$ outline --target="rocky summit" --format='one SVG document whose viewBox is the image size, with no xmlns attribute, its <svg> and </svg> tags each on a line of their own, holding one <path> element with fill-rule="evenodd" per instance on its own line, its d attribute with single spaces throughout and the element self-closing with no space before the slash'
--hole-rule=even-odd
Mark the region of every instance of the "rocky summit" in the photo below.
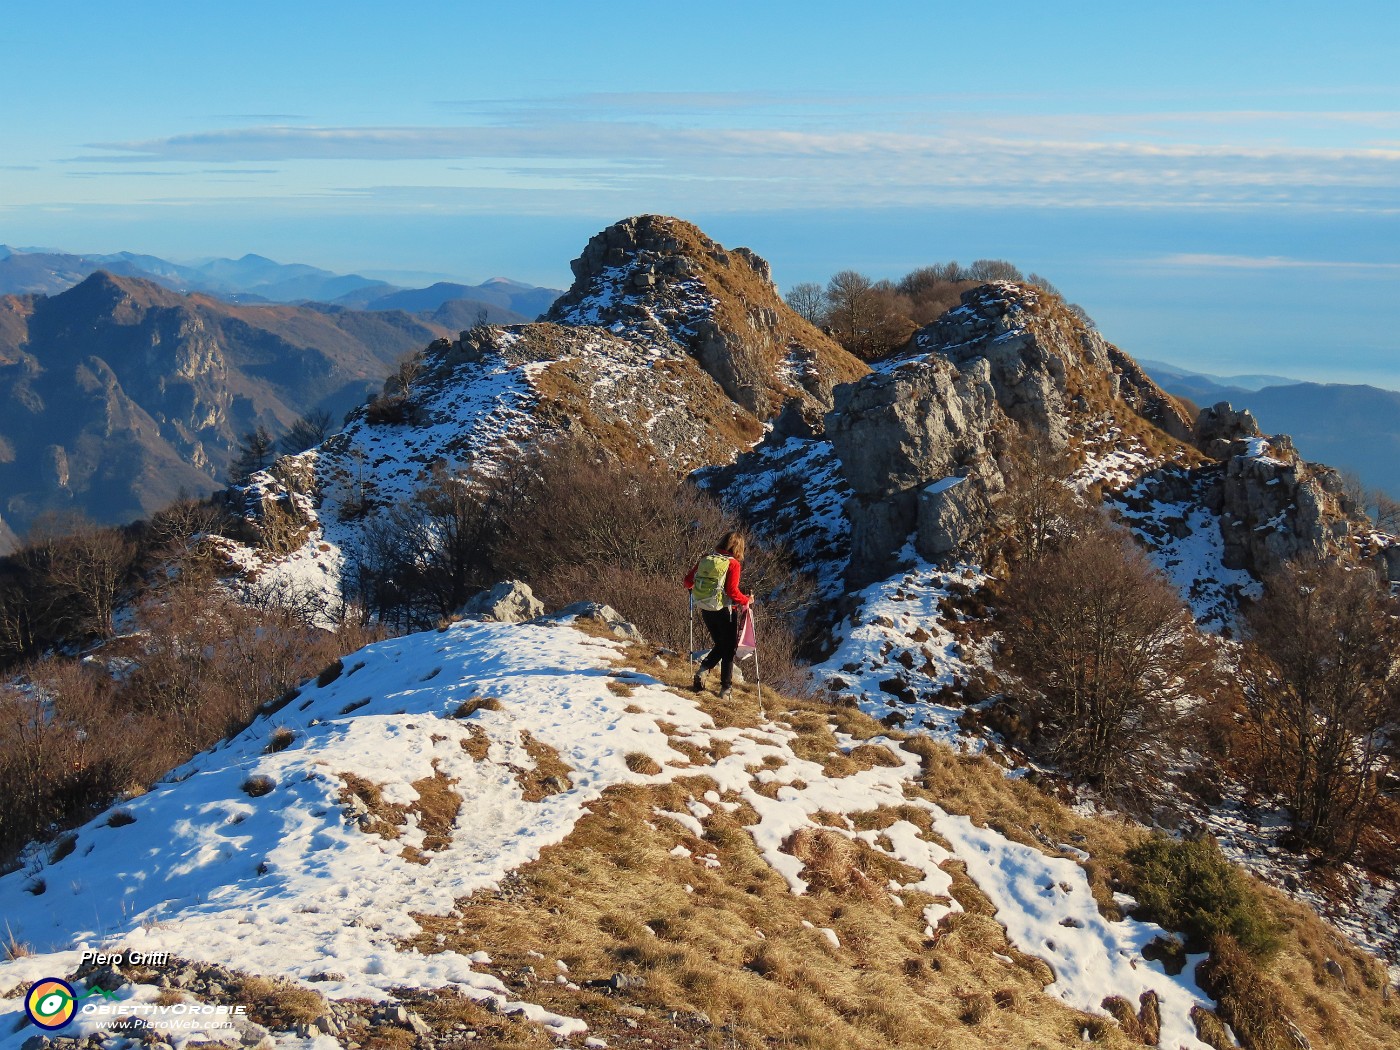
<svg viewBox="0 0 1400 1050">
<path fill-rule="evenodd" d="M 647 215 L 624 220 L 595 235 L 572 265 L 575 283 L 553 306 L 546 317 L 566 324 L 598 326 L 654 344 L 683 347 L 741 408 L 761 419 L 769 419 L 790 402 L 808 419 L 830 408 L 833 387 L 865 373 L 867 367 L 787 307 L 774 284 L 768 263 L 747 248 L 725 249 L 690 224 L 670 217 Z"/>
<path fill-rule="evenodd" d="M 657 460 L 679 473 L 730 462 L 776 425 L 779 432 L 819 430 L 838 386 L 870 369 L 794 313 L 775 291 L 766 262 L 745 248 L 726 250 L 687 222 L 647 215 L 620 222 L 596 235 L 573 265 L 576 282 L 539 323 L 502 326 L 481 325 L 426 347 L 408 382 L 392 377 L 382 396 L 353 413 L 342 431 L 311 452 L 281 460 L 234 498 L 248 520 L 250 537 L 285 554 L 301 543 L 305 559 L 326 565 L 332 586 L 341 559 L 359 546 L 365 523 L 410 497 L 442 467 L 489 472 L 507 453 L 564 439 L 578 440 L 625 459 Z"/>
<path fill-rule="evenodd" d="M 850 585 L 860 587 L 884 578 L 916 556 L 937 562 L 977 556 L 1007 482 L 1003 468 L 1029 441 L 1067 455 L 1074 483 L 1137 515 L 1167 508 L 1182 521 L 1194 517 L 1211 531 L 1220 569 L 1265 573 L 1303 554 L 1370 557 L 1394 580 L 1392 545 L 1371 536 L 1335 470 L 1301 461 L 1286 435 L 1264 439 L 1250 415 L 1223 403 L 1194 414 L 1155 384 L 1137 364 L 1054 296 L 1032 286 L 995 282 L 966 291 L 959 306 L 915 333 L 904 351 L 878 364 L 869 375 L 838 388 L 822 433 L 801 438 L 811 449 L 788 456 L 832 458 L 844 483 L 843 521 L 823 548 Z M 773 474 L 775 458 L 791 437 L 779 431 L 712 483 L 738 503 L 771 487 L 745 478 Z M 797 511 L 787 516 L 755 515 L 756 521 L 786 535 L 785 525 L 809 522 L 811 516 Z M 829 490 L 821 488 L 810 496 L 821 501 Z"/>
</svg>

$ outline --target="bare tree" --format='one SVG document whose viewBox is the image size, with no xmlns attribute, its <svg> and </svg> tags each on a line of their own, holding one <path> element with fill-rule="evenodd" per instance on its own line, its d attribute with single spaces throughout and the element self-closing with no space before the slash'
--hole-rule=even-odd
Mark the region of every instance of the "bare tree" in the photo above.
<svg viewBox="0 0 1400 1050">
<path fill-rule="evenodd" d="M 287 455 L 294 455 L 318 445 L 330 434 L 331 418 L 330 411 L 323 409 L 313 409 L 294 422 L 288 432 L 280 439 L 279 446 L 282 452 Z"/>
<path fill-rule="evenodd" d="M 898 282 L 897 290 L 911 303 L 910 320 L 917 325 L 927 324 L 951 309 L 959 305 L 961 293 L 976 283 L 969 280 L 964 269 L 954 261 L 920 268 L 912 271 Z"/>
<path fill-rule="evenodd" d="M 1016 443 L 1002 466 L 1007 480 L 1007 490 L 996 508 L 1011 543 L 1010 557 L 1019 560 L 1035 560 L 1048 551 L 1056 537 L 1067 535 L 1083 523 L 1086 510 L 1066 481 L 1073 470 L 1068 453 L 1053 448 L 1044 434 L 1030 433 Z"/>
<path fill-rule="evenodd" d="M 802 282 L 792 287 L 784 297 L 788 305 L 797 313 L 810 323 L 818 326 L 823 325 L 827 306 L 825 291 L 822 285 L 814 282 Z"/>
<path fill-rule="evenodd" d="M 229 465 L 227 478 L 230 484 L 237 485 L 245 484 L 253 474 L 268 467 L 275 457 L 275 442 L 269 430 L 264 425 L 260 425 L 242 435 L 233 459 Z"/>
<path fill-rule="evenodd" d="M 1367 504 L 1373 522 L 1378 530 L 1392 534 L 1400 533 L 1400 501 L 1395 500 L 1382 490 L 1373 489 L 1367 498 Z"/>
<path fill-rule="evenodd" d="M 211 550 L 200 541 L 218 532 L 224 520 L 224 512 L 210 501 L 196 498 L 182 492 L 171 504 L 154 514 L 150 520 L 148 544 L 156 558 L 172 563 L 182 572 L 196 571 L 206 576 L 216 562 Z"/>
<path fill-rule="evenodd" d="M 49 580 L 75 595 L 84 626 L 104 639 L 114 634 L 113 618 L 121 597 L 127 587 L 136 555 L 136 546 L 117 529 L 88 525 L 62 539 L 56 547 L 48 571 Z"/>
<path fill-rule="evenodd" d="M 1368 493 L 1359 474 L 1352 470 L 1342 470 L 1338 472 L 1342 484 L 1341 491 L 1343 508 L 1349 513 L 1356 512 L 1365 514 L 1368 503 Z"/>
<path fill-rule="evenodd" d="M 1072 775 L 1096 784 L 1114 779 L 1126 771 L 1173 719 L 1173 703 L 1190 694 L 1206 666 L 1189 618 L 1175 589 L 1153 568 L 1142 552 L 1122 530 L 1103 523 L 1085 530 L 1019 569 L 1007 588 L 1002 622 L 1005 658 L 1030 690 L 1028 701 L 1039 748 Z"/>
<path fill-rule="evenodd" d="M 835 336 L 846 349 L 865 360 L 874 360 L 886 355 L 906 342 L 916 327 L 909 317 L 911 305 L 889 281 L 873 282 L 863 274 L 849 270 L 833 275 L 826 289 L 827 310 L 826 319 Z"/>
<path fill-rule="evenodd" d="M 982 282 L 999 281 L 1021 282 L 1025 279 L 1019 269 L 1008 261 L 996 259 L 980 259 L 975 261 L 967 268 L 970 279 Z"/>
<path fill-rule="evenodd" d="M 1297 844 L 1337 859 L 1350 856 L 1374 808 L 1390 761 L 1384 742 L 1400 723 L 1400 640 L 1393 599 L 1375 574 L 1365 569 L 1315 561 L 1288 565 L 1266 582 L 1265 596 L 1249 611 L 1248 622 L 1253 649 L 1253 672 L 1245 683 L 1249 715 L 1265 782 L 1284 796 L 1292 815 L 1292 832 Z"/>
<path fill-rule="evenodd" d="M 425 359 L 422 350 L 407 354 L 401 358 L 386 383 L 386 390 L 392 394 L 398 394 L 405 398 L 411 397 L 425 369 Z"/>
<path fill-rule="evenodd" d="M 1071 303 L 1067 305 L 1068 311 L 1086 327 L 1091 330 L 1097 330 L 1097 324 L 1083 307 L 1076 303 Z"/>
</svg>

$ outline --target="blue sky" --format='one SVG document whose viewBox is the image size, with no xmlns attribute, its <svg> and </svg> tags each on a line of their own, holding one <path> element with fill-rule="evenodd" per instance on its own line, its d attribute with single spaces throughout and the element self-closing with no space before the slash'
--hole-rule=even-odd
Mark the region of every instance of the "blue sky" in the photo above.
<svg viewBox="0 0 1400 1050">
<path fill-rule="evenodd" d="M 1002 256 L 1051 278 L 1129 352 L 1217 372 L 1264 372 L 1400 386 L 1400 3 L 1055 4 L 833 3 L 586 4 L 168 3 L 155 0 L 125 4 L 14 0 L 0 55 L 0 242 L 96 252 L 131 250 L 181 259 L 252 252 L 344 271 L 424 270 L 476 281 L 495 274 L 559 286 L 587 236 L 622 215 L 658 210 L 692 219 L 726 244 L 746 243 L 770 259 L 782 286 L 852 267 L 891 278 L 925 262 Z"/>
</svg>

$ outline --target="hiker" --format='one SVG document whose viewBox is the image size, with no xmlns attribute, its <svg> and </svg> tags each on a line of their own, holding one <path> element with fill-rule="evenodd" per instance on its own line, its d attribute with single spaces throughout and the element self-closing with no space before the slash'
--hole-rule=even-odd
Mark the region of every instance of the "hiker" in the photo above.
<svg viewBox="0 0 1400 1050">
<path fill-rule="evenodd" d="M 745 540 L 738 532 L 730 531 L 721 538 L 714 552 L 700 558 L 685 579 L 684 584 L 691 592 L 694 605 L 699 608 L 714 645 L 695 674 L 691 689 L 698 692 L 704 688 L 704 674 L 716 664 L 720 665 L 721 684 L 720 699 L 727 699 L 731 691 L 734 659 L 738 641 L 739 613 L 750 605 L 752 597 L 743 594 L 739 588 L 742 558 L 745 552 Z"/>
</svg>

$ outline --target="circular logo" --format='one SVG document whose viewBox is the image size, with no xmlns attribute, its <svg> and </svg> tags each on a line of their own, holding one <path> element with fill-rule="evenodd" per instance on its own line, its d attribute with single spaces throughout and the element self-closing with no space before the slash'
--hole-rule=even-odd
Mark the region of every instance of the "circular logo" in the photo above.
<svg viewBox="0 0 1400 1050">
<path fill-rule="evenodd" d="M 30 1021 L 37 1027 L 47 1030 L 58 1030 L 70 1023 L 75 1011 L 75 992 L 71 985 L 61 979 L 45 978 L 32 985 L 25 1000 L 26 1011 Z"/>
</svg>

